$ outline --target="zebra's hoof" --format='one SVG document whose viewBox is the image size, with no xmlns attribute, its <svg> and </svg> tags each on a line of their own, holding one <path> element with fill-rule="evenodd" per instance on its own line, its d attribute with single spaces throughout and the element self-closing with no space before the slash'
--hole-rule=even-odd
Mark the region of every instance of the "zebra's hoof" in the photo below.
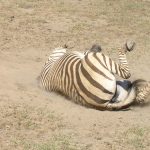
<svg viewBox="0 0 150 150">
<path fill-rule="evenodd" d="M 135 48 L 135 42 L 132 40 L 127 40 L 125 44 L 125 46 L 126 50 L 130 52 L 131 51 Z"/>
</svg>

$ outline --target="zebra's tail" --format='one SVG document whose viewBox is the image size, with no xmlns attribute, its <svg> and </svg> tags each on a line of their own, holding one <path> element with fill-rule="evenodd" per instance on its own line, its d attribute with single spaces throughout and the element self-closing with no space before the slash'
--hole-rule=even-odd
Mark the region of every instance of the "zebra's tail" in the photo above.
<svg viewBox="0 0 150 150">
<path fill-rule="evenodd" d="M 132 104 L 136 102 L 137 103 L 141 103 L 146 102 L 146 98 L 149 96 L 150 92 L 150 82 L 144 81 L 146 80 L 139 79 L 137 80 L 135 80 L 132 84 L 132 86 L 130 90 L 127 98 L 123 101 L 117 102 L 119 103 L 112 103 L 108 102 L 107 106 L 106 104 L 106 109 L 109 110 L 120 110 L 129 108 Z"/>
</svg>

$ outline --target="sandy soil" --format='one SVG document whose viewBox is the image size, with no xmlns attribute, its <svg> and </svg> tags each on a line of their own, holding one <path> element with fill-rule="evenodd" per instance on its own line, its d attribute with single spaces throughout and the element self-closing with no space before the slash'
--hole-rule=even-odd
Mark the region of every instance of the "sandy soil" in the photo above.
<svg viewBox="0 0 150 150">
<path fill-rule="evenodd" d="M 150 0 L 137 0 L 133 1 L 125 0 L 111 0 L 107 1 L 101 0 L 83 0 L 54 0 L 0 0 L 0 149 L 3 150 L 101 150 L 127 150 L 131 149 L 136 150 L 146 150 L 150 149 L 150 106 L 134 107 L 127 111 L 112 112 L 106 111 L 99 111 L 82 107 L 67 100 L 63 97 L 54 93 L 48 93 L 40 89 L 36 79 L 39 74 L 44 63 L 53 48 L 67 43 L 71 47 L 69 51 L 76 50 L 83 51 L 91 47 L 92 43 L 98 43 L 102 45 L 104 52 L 114 59 L 117 58 L 116 48 L 124 43 L 127 38 L 133 39 L 137 42 L 136 50 L 128 54 L 128 58 L 132 75 L 132 79 L 142 78 L 150 81 L 150 6 Z"/>
</svg>

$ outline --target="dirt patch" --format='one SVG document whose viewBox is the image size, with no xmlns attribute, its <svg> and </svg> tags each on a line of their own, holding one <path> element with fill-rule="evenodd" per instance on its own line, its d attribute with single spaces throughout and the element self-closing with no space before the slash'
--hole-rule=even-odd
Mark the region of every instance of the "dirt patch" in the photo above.
<svg viewBox="0 0 150 150">
<path fill-rule="evenodd" d="M 106 1 L 102 0 L 84 1 L 80 0 L 76 1 L 72 0 L 42 0 L 44 1 L 34 0 L 23 1 L 15 0 L 0 0 L 0 70 L 0 123 L 0 146 L 2 150 L 27 150 L 31 149 L 36 150 L 54 149 L 59 150 L 97 150 L 101 149 L 106 150 L 114 150 L 119 149 L 126 150 L 130 149 L 137 150 L 146 150 L 150 148 L 150 119 L 149 114 L 150 112 L 149 105 L 141 107 L 133 107 L 127 111 L 112 112 L 106 111 L 99 111 L 83 107 L 75 104 L 67 100 L 63 97 L 54 93 L 48 93 L 39 88 L 36 78 L 39 74 L 44 63 L 53 48 L 69 43 L 74 46 L 69 50 L 83 51 L 90 48 L 93 43 L 100 43 L 105 53 L 117 60 L 117 53 L 116 48 L 122 46 L 126 39 L 133 39 L 137 42 L 136 50 L 128 54 L 128 58 L 132 75 L 132 79 L 143 78 L 150 81 L 150 70 L 149 72 L 150 61 L 150 10 L 149 6 L 150 4 L 149 0 L 133 1 L 126 0 L 122 1 L 112 0 Z"/>
</svg>

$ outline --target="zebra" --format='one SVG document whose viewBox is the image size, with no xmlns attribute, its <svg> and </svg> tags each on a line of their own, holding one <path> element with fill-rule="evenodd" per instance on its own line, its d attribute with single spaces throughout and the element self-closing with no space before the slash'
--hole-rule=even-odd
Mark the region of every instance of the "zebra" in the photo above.
<svg viewBox="0 0 150 150">
<path fill-rule="evenodd" d="M 128 79 L 131 75 L 129 69 L 126 57 L 126 52 L 133 50 L 135 44 L 132 44 L 129 49 L 128 43 L 126 43 L 125 47 L 121 49 L 121 48 L 118 49 L 119 53 L 119 57 L 120 65 L 107 56 L 102 53 L 100 47 L 93 46 L 91 49 L 83 54 L 79 52 L 67 52 L 67 49 L 63 47 L 59 47 L 55 49 L 49 57 L 47 62 L 46 62 L 40 75 L 40 80 L 42 85 L 46 90 L 59 92 L 71 99 L 75 102 L 88 107 L 95 108 L 101 110 L 118 110 L 122 109 L 127 108 L 132 104 L 137 96 L 139 96 L 139 101 L 143 98 L 136 93 L 137 89 L 136 86 L 140 82 L 135 82 L 128 87 L 128 92 L 123 100 L 119 100 L 120 98 L 115 95 L 123 93 L 115 89 L 120 89 L 123 84 L 117 84 L 116 78 L 114 74 L 116 74 L 124 79 Z M 146 93 L 142 97 L 146 97 L 150 89 L 149 84 L 140 89 L 147 89 Z M 124 83 L 121 80 L 120 83 Z"/>
</svg>

